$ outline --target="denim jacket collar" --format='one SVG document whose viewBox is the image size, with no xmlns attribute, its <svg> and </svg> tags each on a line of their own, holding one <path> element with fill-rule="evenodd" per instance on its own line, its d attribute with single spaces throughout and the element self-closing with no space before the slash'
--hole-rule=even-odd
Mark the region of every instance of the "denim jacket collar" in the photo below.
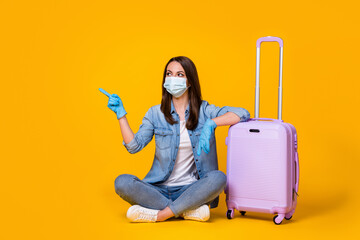
<svg viewBox="0 0 360 240">
<path fill-rule="evenodd" d="M 176 110 L 173 103 L 173 101 L 171 98 L 171 109 L 170 113 L 172 114 L 176 112 Z M 185 111 L 185 115 L 187 115 L 189 111 L 190 100 Z"/>
</svg>

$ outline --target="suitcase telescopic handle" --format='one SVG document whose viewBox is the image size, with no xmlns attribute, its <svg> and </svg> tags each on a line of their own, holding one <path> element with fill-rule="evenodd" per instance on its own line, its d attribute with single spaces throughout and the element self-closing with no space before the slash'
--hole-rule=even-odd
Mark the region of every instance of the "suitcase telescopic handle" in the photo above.
<svg viewBox="0 0 360 240">
<path fill-rule="evenodd" d="M 248 120 L 267 120 L 279 122 L 283 122 L 283 120 L 268 118 L 251 118 Z"/>
<path fill-rule="evenodd" d="M 282 46 L 283 48 L 283 40 L 281 38 L 277 37 L 268 36 L 266 37 L 262 37 L 258 39 L 256 43 L 258 45 L 256 46 L 260 48 L 261 43 L 264 42 L 278 42 L 281 48 Z"/>
<path fill-rule="evenodd" d="M 282 81 L 283 59 L 283 41 L 281 38 L 277 37 L 268 36 L 266 37 L 262 37 L 258 39 L 256 45 L 257 45 L 256 64 L 256 76 L 255 107 L 255 118 L 259 118 L 259 86 L 260 64 L 260 47 L 262 42 L 278 42 L 280 47 L 280 54 L 279 73 L 279 77 L 278 98 L 278 119 L 281 120 L 282 116 Z"/>
</svg>

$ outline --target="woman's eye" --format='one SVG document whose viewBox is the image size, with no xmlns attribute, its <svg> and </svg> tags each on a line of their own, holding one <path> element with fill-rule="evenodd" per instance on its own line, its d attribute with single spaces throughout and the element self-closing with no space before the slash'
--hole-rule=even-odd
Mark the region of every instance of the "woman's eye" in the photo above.
<svg viewBox="0 0 360 240">
<path fill-rule="evenodd" d="M 169 71 L 167 74 L 169 77 L 169 74 L 171 74 Z"/>
<path fill-rule="evenodd" d="M 181 73 L 179 73 L 178 76 L 185 76 Z"/>
</svg>

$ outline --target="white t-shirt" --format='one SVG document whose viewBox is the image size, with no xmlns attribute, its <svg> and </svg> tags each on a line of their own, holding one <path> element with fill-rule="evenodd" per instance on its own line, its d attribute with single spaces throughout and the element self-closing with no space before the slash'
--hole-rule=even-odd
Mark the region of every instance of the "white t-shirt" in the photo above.
<svg viewBox="0 0 360 240">
<path fill-rule="evenodd" d="M 180 143 L 175 163 L 172 173 L 166 181 L 162 183 L 162 185 L 173 186 L 187 185 L 192 183 L 198 180 L 198 175 L 194 159 L 191 142 L 189 136 L 188 132 L 186 128 L 186 124 L 185 120 L 180 121 Z"/>
</svg>

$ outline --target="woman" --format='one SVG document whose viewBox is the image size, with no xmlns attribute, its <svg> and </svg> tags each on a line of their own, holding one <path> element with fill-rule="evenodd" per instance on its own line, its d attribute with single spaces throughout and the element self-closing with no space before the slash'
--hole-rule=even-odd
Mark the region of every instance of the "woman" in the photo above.
<svg viewBox="0 0 360 240">
<path fill-rule="evenodd" d="M 202 100 L 200 86 L 197 71 L 194 64 L 188 57 L 178 56 L 169 60 L 165 67 L 162 84 L 162 99 L 161 104 L 151 107 L 146 113 L 136 135 L 130 128 L 126 117 L 127 113 L 119 96 L 115 94 L 111 95 L 101 89 L 99 89 L 109 97 L 108 107 L 117 114 L 123 138 L 123 144 L 129 153 L 135 153 L 143 149 L 152 139 L 155 133 L 156 150 L 152 166 L 145 178 L 141 180 L 136 176 L 129 174 L 120 174 L 115 181 L 115 190 L 120 197 L 132 205 L 127 212 L 127 218 L 132 222 L 149 222 L 164 221 L 172 217 L 203 221 L 207 221 L 210 216 L 209 204 L 211 209 L 218 206 L 219 196 L 226 186 L 226 175 L 218 169 L 215 135 L 215 128 L 219 126 L 232 125 L 249 119 L 250 115 L 246 109 L 226 106 L 220 108 Z"/>
</svg>

